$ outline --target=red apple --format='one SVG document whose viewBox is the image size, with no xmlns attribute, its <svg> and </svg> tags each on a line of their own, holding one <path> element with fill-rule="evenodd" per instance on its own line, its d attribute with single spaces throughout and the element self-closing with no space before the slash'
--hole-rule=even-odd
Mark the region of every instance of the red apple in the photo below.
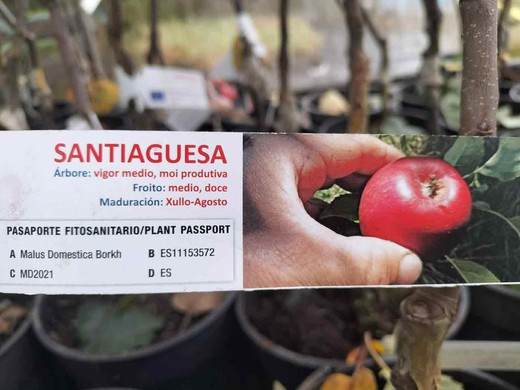
<svg viewBox="0 0 520 390">
<path fill-rule="evenodd" d="M 471 194 L 467 184 L 458 172 L 448 163 L 440 159 L 429 157 L 405 157 L 391 163 L 378 171 L 368 182 L 362 194 L 359 211 L 360 226 L 362 234 L 395 242 L 413 251 L 426 260 L 441 256 L 449 250 L 450 234 L 465 224 L 470 219 L 472 203 Z"/>
</svg>

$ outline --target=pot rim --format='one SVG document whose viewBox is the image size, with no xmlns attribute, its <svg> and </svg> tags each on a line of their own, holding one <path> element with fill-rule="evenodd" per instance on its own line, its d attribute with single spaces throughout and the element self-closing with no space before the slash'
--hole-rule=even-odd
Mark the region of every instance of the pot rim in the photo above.
<svg viewBox="0 0 520 390">
<path fill-rule="evenodd" d="M 315 369 L 325 366 L 331 367 L 335 370 L 342 370 L 352 368 L 354 365 L 348 365 L 344 360 L 323 358 L 304 354 L 293 351 L 278 344 L 261 334 L 248 318 L 246 311 L 246 293 L 240 293 L 235 304 L 235 313 L 241 328 L 252 341 L 262 350 L 279 358 L 294 364 L 308 368 Z M 458 311 L 458 321 L 453 323 L 448 332 L 446 338 L 452 338 L 458 333 L 466 320 L 469 313 L 471 297 L 468 287 L 461 285 L 461 296 Z M 396 361 L 396 357 L 393 355 L 382 357 L 387 364 L 394 364 Z"/>
<path fill-rule="evenodd" d="M 35 305 L 35 301 L 33 301 L 33 307 L 29 310 L 21 324 L 17 328 L 13 334 L 0 346 L 0 356 L 2 356 L 10 350 L 12 346 L 16 344 L 29 330 L 31 326 L 32 320 L 32 316 L 34 312 Z"/>
<path fill-rule="evenodd" d="M 477 287 L 484 287 L 488 288 L 497 294 L 506 296 L 508 298 L 519 300 L 520 300 L 520 290 L 516 290 L 508 287 L 512 285 L 516 285 L 516 283 L 512 283 L 510 284 L 504 284 L 506 285 L 498 284 L 493 284 L 481 286 L 474 286 Z"/>
<path fill-rule="evenodd" d="M 179 335 L 163 341 L 119 355 L 98 355 L 92 354 L 70 347 L 66 346 L 51 338 L 44 326 L 42 318 L 42 312 L 45 301 L 53 296 L 38 296 L 35 302 L 35 306 L 32 315 L 32 325 L 35 335 L 45 348 L 54 354 L 66 359 L 86 363 L 120 363 L 145 358 L 151 355 L 158 354 L 185 342 L 197 334 L 202 332 L 211 327 L 214 321 L 223 315 L 233 304 L 237 295 L 236 291 L 230 291 L 221 305 L 211 312 L 198 322 Z"/>
</svg>

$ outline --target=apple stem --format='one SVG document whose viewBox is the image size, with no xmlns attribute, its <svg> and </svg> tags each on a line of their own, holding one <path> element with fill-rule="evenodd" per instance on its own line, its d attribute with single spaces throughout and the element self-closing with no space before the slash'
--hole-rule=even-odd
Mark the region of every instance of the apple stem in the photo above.
<svg viewBox="0 0 520 390">
<path fill-rule="evenodd" d="M 434 176 L 430 176 L 430 180 L 426 183 L 425 188 L 426 192 L 427 190 L 427 195 L 431 198 L 435 198 L 440 192 L 443 187 L 441 181 Z"/>
</svg>

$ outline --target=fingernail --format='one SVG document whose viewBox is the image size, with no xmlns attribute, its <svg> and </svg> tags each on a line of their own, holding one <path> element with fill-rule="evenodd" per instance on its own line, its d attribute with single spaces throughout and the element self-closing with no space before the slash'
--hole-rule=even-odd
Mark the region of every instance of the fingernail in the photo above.
<svg viewBox="0 0 520 390">
<path fill-rule="evenodd" d="M 410 284 L 416 281 L 420 275 L 422 270 L 422 262 L 415 254 L 411 254 L 411 253 L 404 256 L 400 263 L 399 274 L 399 283 L 406 284 Z"/>
</svg>

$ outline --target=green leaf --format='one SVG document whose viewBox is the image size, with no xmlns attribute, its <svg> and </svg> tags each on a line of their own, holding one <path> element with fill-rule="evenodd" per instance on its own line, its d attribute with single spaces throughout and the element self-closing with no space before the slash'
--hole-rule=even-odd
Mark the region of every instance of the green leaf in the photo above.
<svg viewBox="0 0 520 390">
<path fill-rule="evenodd" d="M 117 355 L 150 345 L 157 331 L 162 328 L 164 320 L 161 318 L 136 307 L 132 307 L 123 309 L 115 303 L 105 303 L 98 300 L 88 300 L 79 305 L 77 317 L 77 330 L 81 346 L 84 351 L 95 354 L 108 355 Z"/>
<path fill-rule="evenodd" d="M 512 107 L 508 104 L 497 109 L 497 115 L 496 113 L 497 120 L 501 125 L 507 129 L 511 130 L 516 129 L 520 129 L 520 115 L 513 115 L 512 111 Z"/>
<path fill-rule="evenodd" d="M 491 210 L 489 205 L 485 202 L 474 202 L 473 207 L 479 210 L 492 215 L 502 221 L 506 223 L 505 224 L 511 228 L 516 235 L 520 240 L 520 229 L 517 223 L 518 223 L 517 219 L 518 217 L 514 217 L 510 219 L 507 218 L 503 215 L 495 211 Z"/>
<path fill-rule="evenodd" d="M 509 220 L 514 227 L 519 231 L 520 231 L 520 216 L 516 216 L 509 219 Z"/>
<path fill-rule="evenodd" d="M 447 92 L 441 99 L 440 104 L 441 110 L 447 123 L 450 128 L 459 129 L 460 125 L 460 90 L 455 89 Z"/>
<path fill-rule="evenodd" d="M 476 201 L 473 203 L 473 207 L 483 211 L 487 211 L 492 209 L 491 208 L 490 206 L 487 202 L 481 201 Z"/>
<path fill-rule="evenodd" d="M 483 266 L 474 262 L 466 260 L 453 259 L 449 259 L 449 260 L 467 283 L 491 283 L 500 282 L 500 280 L 489 270 Z"/>
<path fill-rule="evenodd" d="M 499 141 L 499 146 L 497 152 L 480 168 L 476 172 L 489 177 L 495 178 L 502 181 L 509 181 L 520 177 L 520 138 L 501 138 Z"/>
<path fill-rule="evenodd" d="M 360 195 L 356 194 L 345 194 L 334 199 L 328 208 L 323 211 L 320 216 L 320 219 L 328 218 L 333 217 L 338 217 L 352 221 L 356 221 L 359 219 L 358 214 L 359 205 L 360 199 Z"/>
<path fill-rule="evenodd" d="M 444 160 L 452 165 L 462 175 L 466 175 L 475 171 L 478 167 L 485 151 L 484 140 L 482 137 L 458 137 L 452 147 L 445 153 Z"/>
<path fill-rule="evenodd" d="M 342 195 L 347 194 L 347 191 L 346 191 L 337 185 L 335 184 L 329 188 L 321 190 L 316 191 L 315 195 L 314 193 L 314 198 L 330 204 L 333 200 Z"/>
</svg>

